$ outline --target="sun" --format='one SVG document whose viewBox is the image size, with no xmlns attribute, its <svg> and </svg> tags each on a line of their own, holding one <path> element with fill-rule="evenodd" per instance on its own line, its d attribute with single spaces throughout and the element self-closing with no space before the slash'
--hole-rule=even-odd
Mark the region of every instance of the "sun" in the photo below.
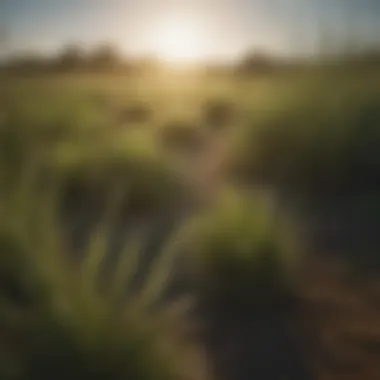
<svg viewBox="0 0 380 380">
<path fill-rule="evenodd" d="M 205 56 L 205 51 L 202 45 L 202 34 L 200 29 L 195 20 L 185 17 L 173 16 L 167 19 L 157 28 L 154 45 L 157 56 L 161 59 L 168 62 L 192 62 L 201 60 Z"/>
</svg>

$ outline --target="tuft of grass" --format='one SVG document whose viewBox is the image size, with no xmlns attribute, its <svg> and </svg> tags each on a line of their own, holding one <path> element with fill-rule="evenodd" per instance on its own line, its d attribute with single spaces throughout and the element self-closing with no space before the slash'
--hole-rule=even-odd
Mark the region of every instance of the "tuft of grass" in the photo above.
<svg viewBox="0 0 380 380">
<path fill-rule="evenodd" d="M 279 228 L 275 221 L 270 200 L 267 196 L 258 194 L 254 197 L 241 195 L 232 189 L 221 194 L 212 207 L 190 224 L 188 234 L 192 254 L 190 267 L 192 275 L 200 296 L 210 307 L 220 307 L 230 310 L 250 312 L 251 308 L 258 307 L 261 302 L 270 303 L 279 297 L 291 291 L 291 275 L 297 264 L 297 258 L 294 252 L 290 251 Z"/>
<path fill-rule="evenodd" d="M 178 314 L 181 310 L 177 306 L 163 310 L 157 306 L 171 272 L 174 259 L 173 249 L 169 246 L 158 258 L 140 292 L 130 297 L 124 298 L 135 271 L 136 256 L 139 251 L 134 244 L 128 244 L 107 287 L 101 286 L 100 275 L 106 253 L 107 229 L 113 227 L 111 222 L 118 205 L 114 204 L 92 241 L 82 262 L 76 263 L 70 261 L 56 221 L 57 200 L 60 196 L 56 187 L 42 192 L 34 188 L 34 181 L 28 173 L 19 183 L 15 191 L 2 194 L 2 212 L 0 222 L 0 375 L 2 379 L 32 380 L 57 379 L 179 379 L 183 375 L 180 370 L 181 346 L 175 336 L 175 330 L 179 323 Z"/>
<path fill-rule="evenodd" d="M 93 194 L 97 194 L 103 197 L 110 193 L 113 187 L 117 186 L 125 188 L 126 197 L 124 205 L 126 211 L 152 211 L 166 207 L 180 200 L 184 191 L 181 177 L 149 136 L 139 132 L 127 133 L 124 137 L 118 137 L 117 141 L 112 139 L 102 144 L 74 144 L 61 146 L 55 157 L 55 168 L 66 181 L 68 188 L 68 193 L 80 198 L 72 200 L 81 202 L 81 198 Z"/>
</svg>

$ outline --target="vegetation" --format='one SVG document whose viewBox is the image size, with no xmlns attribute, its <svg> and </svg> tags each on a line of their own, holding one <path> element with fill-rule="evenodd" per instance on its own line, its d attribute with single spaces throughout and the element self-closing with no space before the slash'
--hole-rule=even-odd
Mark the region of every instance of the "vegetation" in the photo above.
<svg viewBox="0 0 380 380">
<path fill-rule="evenodd" d="M 198 150 L 204 146 L 207 138 L 206 131 L 201 128 L 200 126 L 194 125 L 188 122 L 175 121 L 166 124 L 158 130 L 159 138 L 161 142 L 163 147 L 168 150 L 172 150 L 180 152 L 180 153 L 186 151 L 190 152 Z"/>
<path fill-rule="evenodd" d="M 139 252 L 139 241 L 129 242 L 106 285 L 101 281 L 103 265 L 108 251 L 107 241 L 117 210 L 114 205 L 94 235 L 81 263 L 72 261 L 57 220 L 60 190 L 55 186 L 36 187 L 36 166 L 32 167 L 23 165 L 12 189 L 1 193 L 0 254 L 0 327 L 1 331 L 0 354 L 0 375 L 2 379 L 83 379 L 98 378 L 121 379 L 125 378 L 154 379 L 177 379 L 183 376 L 179 364 L 184 361 L 181 353 L 180 332 L 174 326 L 179 326 L 180 304 L 167 305 L 165 309 L 157 307 L 172 269 L 173 249 L 169 247 L 157 257 L 148 277 L 138 294 L 128 292 L 128 287 L 134 277 L 136 269 L 136 256 Z"/>
<path fill-rule="evenodd" d="M 203 105 L 203 116 L 204 122 L 210 129 L 218 131 L 219 130 L 229 126 L 235 121 L 235 112 L 233 104 L 231 102 L 220 100 L 210 100 Z"/>
<path fill-rule="evenodd" d="M 379 111 L 380 94 L 375 84 L 371 86 L 350 82 L 331 85 L 325 80 L 318 85 L 296 94 L 287 102 L 272 109 L 253 116 L 253 120 L 241 135 L 241 143 L 235 147 L 236 155 L 232 159 L 232 170 L 253 181 L 310 193 L 333 193 L 378 188 L 377 173 L 379 169 L 380 159 L 378 148 L 380 142 L 379 127 Z"/>
<path fill-rule="evenodd" d="M 290 300 L 299 299 L 302 307 L 309 307 L 307 275 L 313 270 L 303 268 L 304 258 L 321 253 L 316 245 L 300 246 L 307 238 L 279 207 L 277 193 L 285 190 L 300 200 L 304 195 L 327 206 L 324 197 L 334 195 L 333 209 L 338 200 L 350 194 L 350 208 L 356 200 L 362 208 L 376 214 L 380 161 L 380 108 L 379 75 L 374 69 L 353 73 L 312 67 L 300 75 L 262 76 L 240 82 L 241 77 L 223 76 L 174 83 L 170 78 L 119 77 L 76 73 L 26 78 L 4 77 L 0 97 L 0 377 L 6 379 L 98 379 L 179 379 L 183 377 L 186 345 L 179 337 L 189 329 L 190 321 L 183 315 L 177 316 L 180 305 L 163 304 L 164 289 L 178 272 L 177 260 L 184 259 L 186 276 L 180 282 L 198 302 L 206 327 L 232 332 L 244 317 L 244 325 L 252 342 L 259 332 L 251 324 L 259 324 L 263 310 L 268 323 L 264 329 L 266 338 L 277 342 L 282 333 L 273 332 L 282 321 L 282 305 Z M 60 222 L 62 209 L 72 223 L 85 212 L 90 219 L 97 208 L 102 216 L 80 261 L 71 251 Z M 185 236 L 175 236 L 173 245 L 161 253 L 158 243 L 143 233 L 153 218 L 156 233 L 161 235 L 162 220 L 170 214 L 180 214 L 184 211 L 194 213 L 184 226 L 175 220 Z M 119 253 L 105 282 L 103 274 L 115 230 L 127 237 L 127 248 Z M 140 243 L 149 245 L 155 266 L 144 269 L 146 283 L 135 288 L 136 261 L 145 261 Z M 212 193 L 208 186 L 213 180 L 207 170 L 216 161 L 228 172 Z M 102 49 L 96 53 L 100 68 L 111 63 L 113 50 Z M 212 194 L 207 204 L 193 204 L 193 190 Z M 66 51 L 66 62 L 75 63 L 79 53 L 73 49 Z M 209 133 L 227 125 L 232 134 Z M 291 346 L 279 344 L 283 358 Z M 228 328 L 221 323 L 232 316 L 233 322 Z M 121 215 L 129 222 L 124 226 L 117 218 Z M 292 309 L 292 316 L 299 322 L 300 314 Z M 192 167 L 179 165 L 185 157 Z M 237 354 L 226 349 L 226 355 L 235 358 Z M 221 357 L 220 362 L 238 365 Z M 231 378 L 243 378 L 227 371 Z M 253 371 L 250 378 L 263 375 Z M 169 291 L 178 294 L 183 288 Z"/>
<path fill-rule="evenodd" d="M 253 198 L 241 195 L 232 189 L 228 189 L 221 193 L 212 208 L 196 218 L 189 228 L 189 243 L 191 247 L 191 253 L 190 266 L 201 297 L 205 297 L 205 302 L 217 302 L 214 306 L 234 311 L 238 315 L 242 313 L 249 313 L 250 308 L 262 307 L 264 303 L 271 302 L 279 297 L 290 294 L 298 260 L 295 256 L 294 251 L 289 251 L 280 226 L 276 225 L 270 200 L 261 194 L 257 194 Z"/>
<path fill-rule="evenodd" d="M 103 202 L 111 194 L 116 185 L 125 189 L 124 211 L 151 211 L 172 205 L 179 201 L 184 192 L 180 176 L 176 171 L 167 161 L 165 155 L 156 148 L 150 138 L 139 132 L 132 132 L 118 138 L 118 141 L 98 143 L 87 147 L 77 144 L 66 145 L 56 152 L 52 170 L 61 174 L 67 185 L 68 194 L 72 196 L 71 201 L 80 203 L 89 193 L 103 195 Z"/>
</svg>

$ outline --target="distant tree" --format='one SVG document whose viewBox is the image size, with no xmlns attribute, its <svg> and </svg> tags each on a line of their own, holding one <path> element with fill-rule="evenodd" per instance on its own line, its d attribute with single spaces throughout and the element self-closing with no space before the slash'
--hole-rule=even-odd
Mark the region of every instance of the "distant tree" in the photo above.
<svg viewBox="0 0 380 380">
<path fill-rule="evenodd" d="M 5 66 L 8 71 L 13 72 L 19 72 L 23 73 L 36 72 L 42 72 L 48 70 L 51 66 L 51 61 L 48 57 L 39 54 L 35 52 L 22 52 L 24 53 L 12 57 L 8 59 Z"/>
<path fill-rule="evenodd" d="M 88 59 L 88 64 L 89 62 L 90 67 L 97 69 L 112 69 L 120 67 L 123 61 L 119 52 L 116 47 L 110 44 L 102 44 L 95 48 L 90 55 Z"/>
<path fill-rule="evenodd" d="M 243 74 L 264 73 L 272 71 L 276 66 L 277 63 L 274 57 L 267 53 L 263 51 L 259 51 L 253 50 L 255 51 L 250 51 L 244 55 L 237 67 L 238 72 Z"/>
<path fill-rule="evenodd" d="M 66 70 L 77 69 L 83 67 L 85 62 L 85 54 L 81 46 L 78 44 L 73 43 L 68 45 L 63 48 L 61 52 L 58 56 L 57 63 L 58 67 Z"/>
</svg>

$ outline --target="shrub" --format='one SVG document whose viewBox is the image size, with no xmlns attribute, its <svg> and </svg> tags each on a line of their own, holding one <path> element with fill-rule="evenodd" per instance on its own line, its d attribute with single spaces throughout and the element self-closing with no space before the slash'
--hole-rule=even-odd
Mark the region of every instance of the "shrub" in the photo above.
<svg viewBox="0 0 380 380">
<path fill-rule="evenodd" d="M 87 145 L 81 144 L 63 145 L 56 157 L 55 167 L 61 174 L 66 182 L 69 199 L 79 203 L 84 199 L 92 194 L 98 194 L 104 200 L 112 191 L 116 187 L 121 187 L 125 189 L 126 196 L 124 205 L 126 211 L 152 211 L 164 208 L 174 204 L 181 199 L 184 190 L 182 184 L 181 177 L 155 145 L 145 134 L 135 133 L 129 133 L 124 139 L 120 138 L 116 141 L 112 140 L 100 146 L 96 144 Z"/>
<path fill-rule="evenodd" d="M 242 196 L 233 191 L 221 195 L 213 207 L 195 220 L 189 227 L 189 235 L 192 274 L 201 298 L 211 307 L 221 307 L 225 310 L 243 311 L 248 312 L 251 307 L 256 307 L 261 301 L 270 303 L 277 297 L 290 291 L 291 281 L 289 275 L 296 262 L 291 253 L 286 250 L 280 231 L 276 227 L 268 198 L 261 195 L 256 198 Z"/>
</svg>

